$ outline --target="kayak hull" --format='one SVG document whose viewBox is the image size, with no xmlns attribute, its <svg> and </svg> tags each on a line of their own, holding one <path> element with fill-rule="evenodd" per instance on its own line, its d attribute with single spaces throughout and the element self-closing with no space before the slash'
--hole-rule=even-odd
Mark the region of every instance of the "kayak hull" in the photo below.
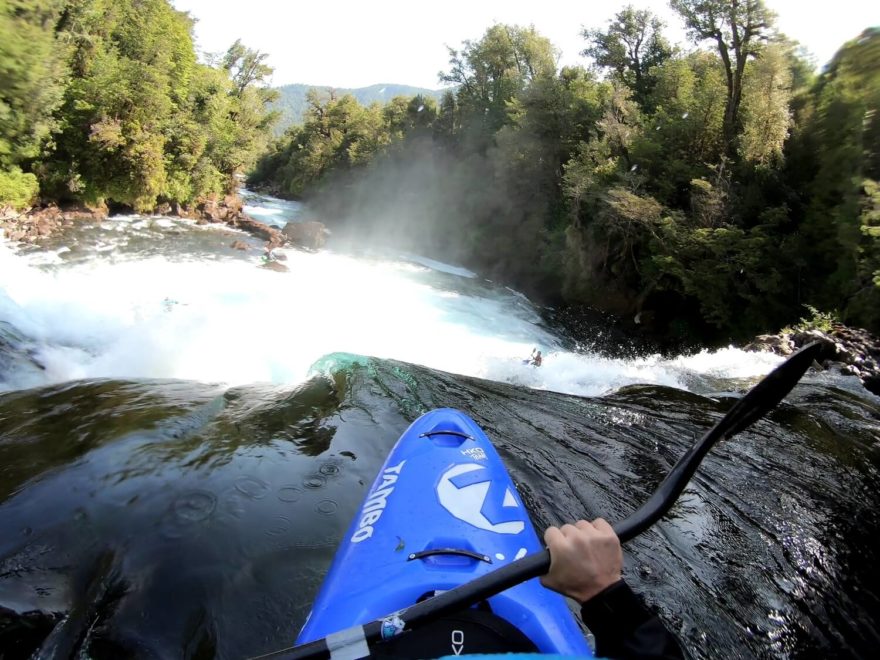
<svg viewBox="0 0 880 660">
<path fill-rule="evenodd" d="M 542 548 L 527 512 L 497 452 L 478 425 L 462 412 L 441 408 L 421 416 L 404 433 L 390 453 L 347 532 L 296 644 L 303 644 L 356 625 L 360 625 L 409 606 L 437 591 L 449 590 Z M 488 600 L 490 610 L 523 632 L 542 653 L 591 655 L 590 649 L 565 600 L 533 579 L 502 592 Z"/>
</svg>

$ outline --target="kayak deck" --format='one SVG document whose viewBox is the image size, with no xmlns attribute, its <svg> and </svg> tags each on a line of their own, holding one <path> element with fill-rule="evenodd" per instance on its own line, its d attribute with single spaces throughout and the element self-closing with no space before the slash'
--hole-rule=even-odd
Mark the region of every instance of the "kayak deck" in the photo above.
<svg viewBox="0 0 880 660">
<path fill-rule="evenodd" d="M 542 548 L 527 512 L 497 452 L 478 425 L 466 415 L 453 409 L 439 409 L 421 416 L 404 432 L 385 462 L 341 544 L 308 619 L 296 641 L 299 645 L 408 607 L 438 591 L 451 589 Z M 543 588 L 535 578 L 488 599 L 490 610 L 523 632 L 542 653 L 592 655 L 584 636 L 562 596 Z M 460 654 L 462 645 L 455 644 L 449 654 Z"/>
</svg>

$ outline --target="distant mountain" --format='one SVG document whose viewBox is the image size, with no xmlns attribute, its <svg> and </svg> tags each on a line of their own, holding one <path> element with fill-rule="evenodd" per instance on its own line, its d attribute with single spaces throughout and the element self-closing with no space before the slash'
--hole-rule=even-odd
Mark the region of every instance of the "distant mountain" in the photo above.
<svg viewBox="0 0 880 660">
<path fill-rule="evenodd" d="M 327 86 L 316 86 L 300 84 L 291 84 L 275 88 L 280 94 L 279 98 L 273 105 L 274 109 L 278 110 L 282 113 L 275 130 L 279 135 L 288 127 L 293 124 L 301 123 L 303 114 L 306 107 L 306 95 L 309 89 L 317 89 L 324 96 L 329 97 L 330 90 L 334 90 L 337 96 L 352 94 L 362 104 L 367 105 L 376 101 L 383 103 L 389 101 L 396 96 L 414 96 L 420 94 L 426 96 L 433 97 L 439 101 L 445 90 L 433 90 L 405 85 L 393 84 L 377 84 L 366 87 L 350 89 L 346 88 L 335 88 Z"/>
</svg>

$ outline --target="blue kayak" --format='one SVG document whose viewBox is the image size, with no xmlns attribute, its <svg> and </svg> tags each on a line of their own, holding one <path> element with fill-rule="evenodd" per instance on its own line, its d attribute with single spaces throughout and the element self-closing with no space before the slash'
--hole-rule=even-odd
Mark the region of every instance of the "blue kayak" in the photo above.
<svg viewBox="0 0 880 660">
<path fill-rule="evenodd" d="M 527 512 L 497 452 L 479 426 L 466 415 L 454 409 L 439 409 L 421 416 L 403 434 L 390 453 L 347 532 L 296 644 L 303 644 L 383 617 L 542 549 Z M 399 637 L 416 643 L 414 657 L 512 651 L 591 656 L 590 647 L 563 597 L 544 588 L 536 578 L 511 588 L 427 631 L 418 630 Z M 409 653 L 396 649 L 392 655 L 405 656 Z M 434 636 L 431 643 L 418 635 Z"/>
</svg>

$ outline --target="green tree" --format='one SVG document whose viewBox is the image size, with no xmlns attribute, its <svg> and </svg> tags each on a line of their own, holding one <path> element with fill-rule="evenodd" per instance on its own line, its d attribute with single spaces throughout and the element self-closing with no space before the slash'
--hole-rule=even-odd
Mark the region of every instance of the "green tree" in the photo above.
<svg viewBox="0 0 880 660">
<path fill-rule="evenodd" d="M 644 127 L 632 147 L 632 157 L 644 179 L 646 187 L 666 205 L 684 210 L 688 208 L 693 187 L 691 183 L 694 179 L 713 179 L 724 157 L 723 120 L 725 105 L 725 88 L 723 67 L 718 56 L 710 52 L 698 51 L 682 57 L 672 58 L 656 69 L 656 83 L 652 104 L 656 110 L 643 120 Z"/>
<path fill-rule="evenodd" d="M 38 190 L 35 175 L 21 170 L 19 166 L 29 168 L 41 154 L 45 144 L 56 124 L 53 112 L 60 102 L 63 90 L 64 66 L 64 45 L 56 39 L 56 28 L 61 16 L 63 3 L 59 0 L 5 0 L 0 6 L 0 205 L 9 204 L 18 207 L 27 205 L 35 200 Z"/>
<path fill-rule="evenodd" d="M 867 327 L 876 329 L 880 327 L 880 185 L 877 181 L 868 179 L 863 182 L 863 192 L 860 225 L 861 237 L 859 249 L 859 259 L 853 296 L 848 307 L 848 311 L 851 317 Z"/>
<path fill-rule="evenodd" d="M 266 146 L 273 115 L 266 108 L 273 95 L 264 84 L 269 71 L 262 55 L 236 42 L 218 68 L 197 62 L 192 40 L 192 18 L 173 9 L 167 0 L 68 0 L 58 23 L 58 41 L 63 44 L 69 72 L 60 106 L 55 109 L 52 147 L 34 167 L 48 196 L 57 200 L 107 201 L 141 210 L 151 210 L 160 201 L 191 202 L 204 195 L 231 191 L 235 184 L 233 175 L 249 166 Z"/>
<path fill-rule="evenodd" d="M 63 45 L 57 42 L 55 28 L 61 15 L 62 2 L 53 0 L 5 0 L 0 7 L 0 166 L 8 166 L 32 159 L 39 155 L 42 144 L 55 126 L 52 114 L 61 99 L 63 68 Z"/>
<path fill-rule="evenodd" d="M 724 117 L 723 130 L 726 148 L 729 155 L 736 156 L 736 139 L 741 128 L 739 114 L 743 91 L 743 81 L 748 60 L 758 54 L 762 44 L 773 27 L 775 16 L 765 5 L 763 0 L 671 0 L 670 5 L 684 20 L 690 37 L 697 44 L 708 40 L 715 45 L 723 63 L 727 85 L 727 98 Z"/>
<path fill-rule="evenodd" d="M 232 80 L 236 95 L 241 97 L 249 87 L 265 85 L 266 80 L 271 76 L 273 69 L 265 62 L 269 54 L 250 49 L 243 45 L 240 39 L 234 42 L 223 56 L 221 65 L 229 74 Z"/>
<path fill-rule="evenodd" d="M 437 121 L 435 127 L 436 135 L 447 143 L 451 143 L 460 131 L 461 125 L 460 111 L 457 101 L 455 93 L 451 91 L 446 91 L 441 98 Z"/>
<path fill-rule="evenodd" d="M 873 277 L 872 262 L 876 237 L 872 209 L 877 197 L 873 182 L 880 180 L 880 46 L 880 28 L 867 31 L 840 49 L 819 79 L 813 93 L 814 110 L 801 138 L 809 145 L 815 174 L 806 184 L 811 194 L 803 229 L 805 262 L 810 265 L 804 272 L 805 287 L 812 303 L 819 308 L 830 309 L 843 307 L 844 319 L 869 324 L 877 317 L 868 311 L 863 301 L 876 299 L 871 287 Z M 854 295 L 862 301 L 850 307 Z"/>
<path fill-rule="evenodd" d="M 743 129 L 740 138 L 740 154 L 747 160 L 766 166 L 773 160 L 782 156 L 784 144 L 789 134 L 792 114 L 790 107 L 791 103 L 792 77 L 790 65 L 782 46 L 771 45 L 763 49 L 759 57 L 747 64 L 743 85 L 742 119 Z"/>
<path fill-rule="evenodd" d="M 397 100 L 385 113 L 378 103 L 365 108 L 349 93 L 338 99 L 333 93 L 325 102 L 314 89 L 307 94 L 307 108 L 302 126 L 291 128 L 285 137 L 288 145 L 279 147 L 267 157 L 275 166 L 274 174 L 268 163 L 261 164 L 251 178 L 257 184 L 265 184 L 271 181 L 274 188 L 286 196 L 299 198 L 321 185 L 328 185 L 331 178 L 340 176 L 370 163 L 391 140 L 392 124 L 395 130 L 400 130 L 409 105 Z"/>
<path fill-rule="evenodd" d="M 632 91 L 635 99 L 643 108 L 647 108 L 656 82 L 652 69 L 661 65 L 673 55 L 673 49 L 662 34 L 663 22 L 647 10 L 636 10 L 629 4 L 611 20 L 606 30 L 585 29 L 580 32 L 589 45 L 581 54 L 591 58 L 599 68 L 610 70 L 616 79 Z"/>
<path fill-rule="evenodd" d="M 506 120 L 506 104 L 535 79 L 554 75 L 558 53 L 549 41 L 531 27 L 527 28 L 497 24 L 487 30 L 480 41 L 465 41 L 461 50 L 449 48 L 450 60 L 450 71 L 439 73 L 441 81 L 458 86 L 457 103 L 467 115 L 477 119 L 490 135 L 500 128 Z"/>
<path fill-rule="evenodd" d="M 164 161 L 165 136 L 163 131 L 177 103 L 184 102 L 195 57 L 189 32 L 192 24 L 162 0 L 117 0 L 82 0 L 68 5 L 65 37 L 72 42 L 71 65 L 72 77 L 66 89 L 51 171 L 55 196 L 63 198 L 76 198 L 94 202 L 109 199 L 143 211 L 151 208 L 167 182 Z"/>
</svg>

